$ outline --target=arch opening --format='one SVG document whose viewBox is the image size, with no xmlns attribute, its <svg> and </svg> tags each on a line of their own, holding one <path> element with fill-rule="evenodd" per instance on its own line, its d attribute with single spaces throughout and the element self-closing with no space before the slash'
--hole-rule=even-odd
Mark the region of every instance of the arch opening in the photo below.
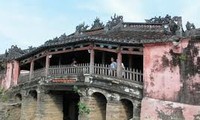
<svg viewBox="0 0 200 120">
<path fill-rule="evenodd" d="M 132 118 L 133 118 L 133 105 L 131 101 L 126 99 L 122 99 L 121 101 L 120 99 L 121 105 L 120 114 L 122 115 L 119 115 L 123 118 L 125 119 L 123 120 L 128 120 Z"/>
<path fill-rule="evenodd" d="M 106 97 L 102 94 L 98 92 L 94 93 L 93 93 L 91 97 L 92 97 L 91 100 L 93 107 L 92 105 L 91 109 L 92 107 L 90 115 L 91 113 L 92 117 L 91 115 L 92 118 L 90 119 L 102 120 L 106 120 L 106 109 L 107 101 Z"/>
</svg>

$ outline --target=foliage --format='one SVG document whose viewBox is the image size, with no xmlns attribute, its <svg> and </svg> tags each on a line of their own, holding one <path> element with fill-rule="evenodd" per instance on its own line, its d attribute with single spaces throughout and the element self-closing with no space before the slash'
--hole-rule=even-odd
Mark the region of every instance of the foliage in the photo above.
<svg viewBox="0 0 200 120">
<path fill-rule="evenodd" d="M 0 100 L 4 102 L 8 100 L 8 97 L 5 90 L 2 88 L 0 88 Z"/>
<path fill-rule="evenodd" d="M 80 96 L 81 92 L 80 90 L 77 86 L 73 86 L 73 90 L 74 92 L 79 94 Z"/>
<path fill-rule="evenodd" d="M 79 114 L 89 114 L 90 112 L 90 110 L 85 103 L 81 102 L 78 103 Z"/>
<path fill-rule="evenodd" d="M 81 102 L 78 102 L 77 106 L 78 104 L 79 114 L 89 114 L 90 112 L 90 110 L 85 103 Z M 73 86 L 73 91 L 78 94 L 80 95 L 81 93 L 80 89 L 76 86 Z"/>
<path fill-rule="evenodd" d="M 187 55 L 185 54 L 181 54 L 179 57 L 180 60 L 182 61 L 186 61 L 187 59 Z"/>
</svg>

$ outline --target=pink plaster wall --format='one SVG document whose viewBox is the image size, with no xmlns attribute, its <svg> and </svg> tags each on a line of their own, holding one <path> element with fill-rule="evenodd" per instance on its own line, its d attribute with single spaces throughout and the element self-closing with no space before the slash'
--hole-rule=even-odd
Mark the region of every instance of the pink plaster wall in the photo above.
<svg viewBox="0 0 200 120">
<path fill-rule="evenodd" d="M 189 44 L 189 40 L 187 39 L 183 39 L 178 45 L 174 46 L 173 43 L 166 43 L 146 44 L 144 47 L 144 96 L 145 96 L 157 99 L 172 101 L 177 101 L 180 93 L 179 92 L 183 86 L 183 80 L 186 84 L 186 87 L 189 87 L 191 92 L 195 90 L 194 85 L 198 86 L 197 85 L 197 82 L 200 86 L 200 73 L 199 75 L 200 70 L 196 71 L 195 75 L 190 76 L 190 74 L 187 75 L 188 79 L 188 81 L 184 79 L 180 72 L 182 68 L 180 68 L 180 65 L 174 65 L 174 60 L 171 58 L 174 57 L 171 53 L 173 50 L 173 54 L 179 54 L 178 58 L 179 57 L 183 54 L 183 50 L 187 49 L 191 49 L 190 51 L 191 55 L 195 51 L 191 48 L 188 48 Z M 193 62 L 195 66 L 191 66 L 191 67 L 200 66 L 200 52 L 197 53 L 199 54 L 195 56 L 186 56 L 188 60 L 193 60 Z M 191 43 L 195 45 L 193 46 L 199 50 L 200 51 L 200 43 Z M 193 57 L 192 59 L 188 57 Z"/>
<path fill-rule="evenodd" d="M 141 120 L 176 120 L 183 120 L 183 116 L 184 118 L 184 120 L 195 120 L 195 116 L 199 116 L 200 118 L 200 106 L 196 106 L 184 104 L 174 102 L 166 101 L 159 100 L 146 97 L 142 100 L 141 116 Z"/>
<path fill-rule="evenodd" d="M 194 120 L 196 115 L 200 117 L 200 73 L 200 43 L 190 42 L 187 38 L 180 43 L 176 46 L 173 45 L 173 43 L 164 43 L 148 44 L 144 45 L 144 97 L 141 104 L 141 120 L 168 120 L 170 116 L 175 118 L 173 119 L 178 119 L 183 120 L 182 116 L 186 120 Z M 173 60 L 173 56 L 170 51 L 174 53 L 179 55 L 187 53 L 186 56 L 186 60 L 184 60 L 185 67 L 181 66 L 179 60 L 179 65 L 174 65 Z M 199 54 L 192 54 L 196 51 Z M 183 97 L 182 101 L 180 101 L 180 97 Z M 183 68 L 186 70 L 184 75 Z M 190 71 L 186 71 L 190 67 Z M 193 49 L 195 47 L 196 50 Z M 187 50 L 187 52 L 183 52 Z"/>
<path fill-rule="evenodd" d="M 5 78 L 2 83 L 4 84 L 2 84 L 3 88 L 7 89 L 11 86 L 12 74 L 12 67 L 13 67 L 11 62 L 7 63 L 6 71 L 6 75 Z"/>
<path fill-rule="evenodd" d="M 157 99 L 168 100 L 175 101 L 178 93 L 182 85 L 181 81 L 180 80 L 180 71 L 179 66 L 172 67 L 171 65 L 167 66 L 163 65 L 163 56 L 165 56 L 169 61 L 172 60 L 172 56 L 170 54 L 170 50 L 173 48 L 172 43 L 168 43 L 164 44 L 151 44 L 145 45 L 144 50 L 144 94 L 145 96 Z"/>
<path fill-rule="evenodd" d="M 2 80 L 2 87 L 6 89 L 10 88 L 12 85 L 17 85 L 17 81 L 19 76 L 19 63 L 16 61 L 11 61 L 7 63 L 6 72 L 5 78 Z"/>
<path fill-rule="evenodd" d="M 19 62 L 17 61 L 13 61 L 13 68 L 14 66 L 13 71 L 13 78 L 12 80 L 13 82 L 12 81 L 13 85 L 17 85 L 17 81 L 19 76 L 20 69 L 19 68 Z"/>
</svg>

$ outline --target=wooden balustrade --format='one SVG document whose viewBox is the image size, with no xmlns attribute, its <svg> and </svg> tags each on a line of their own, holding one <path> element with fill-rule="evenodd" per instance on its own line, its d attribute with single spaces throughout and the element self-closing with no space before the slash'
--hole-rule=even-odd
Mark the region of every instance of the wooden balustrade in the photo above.
<svg viewBox="0 0 200 120">
<path fill-rule="evenodd" d="M 90 72 L 90 64 L 88 63 L 84 63 L 82 64 L 78 64 L 75 66 L 69 65 L 51 66 L 49 68 L 48 72 L 48 76 L 59 76 L 74 75 L 85 74 L 89 74 Z M 141 83 L 142 81 L 143 83 L 143 74 L 141 70 L 129 68 L 124 68 L 126 69 L 122 70 L 122 77 L 121 79 L 129 80 Z M 94 73 L 92 74 L 98 75 L 110 77 L 117 77 L 117 70 L 111 69 L 109 65 L 103 64 L 94 64 Z M 32 78 L 43 76 L 45 76 L 45 68 L 43 68 L 41 69 L 35 70 L 33 73 Z M 21 75 L 19 76 L 19 80 L 22 81 L 29 80 L 29 73 L 26 75 Z"/>
<path fill-rule="evenodd" d="M 137 81 L 138 82 L 143 82 L 143 74 L 141 70 L 129 68 L 124 68 L 126 69 L 122 70 L 122 76 L 124 79 Z"/>
<path fill-rule="evenodd" d="M 89 74 L 89 65 L 88 63 L 84 63 L 82 64 L 78 64 L 74 66 L 70 65 L 54 66 L 50 66 L 49 69 L 48 76 L 62 76 L 67 75 L 82 74 Z"/>
<path fill-rule="evenodd" d="M 95 64 L 94 67 L 94 74 L 106 76 L 111 76 L 116 77 L 117 75 L 117 70 L 115 69 L 110 69 L 110 65 L 100 64 Z"/>
</svg>

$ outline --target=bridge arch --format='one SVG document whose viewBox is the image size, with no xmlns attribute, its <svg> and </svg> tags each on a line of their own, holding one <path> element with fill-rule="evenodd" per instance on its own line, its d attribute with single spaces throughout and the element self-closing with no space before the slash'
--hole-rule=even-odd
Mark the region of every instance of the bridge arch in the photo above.
<svg viewBox="0 0 200 120">
<path fill-rule="evenodd" d="M 106 112 L 107 100 L 104 94 L 103 94 L 99 92 L 94 92 L 91 96 L 91 101 L 93 105 L 94 106 L 90 108 L 93 108 L 91 109 L 91 113 L 89 113 L 93 116 L 91 116 L 92 118 L 90 119 L 94 119 L 93 118 L 97 120 L 106 120 Z"/>
<path fill-rule="evenodd" d="M 120 113 L 119 113 L 121 117 L 128 120 L 132 118 L 133 118 L 133 106 L 134 108 L 132 101 L 128 99 L 123 98 L 123 99 L 120 100 Z"/>
<path fill-rule="evenodd" d="M 17 93 L 16 95 L 15 93 L 14 99 L 16 103 L 17 103 L 22 101 L 22 97 L 21 93 Z"/>
</svg>

